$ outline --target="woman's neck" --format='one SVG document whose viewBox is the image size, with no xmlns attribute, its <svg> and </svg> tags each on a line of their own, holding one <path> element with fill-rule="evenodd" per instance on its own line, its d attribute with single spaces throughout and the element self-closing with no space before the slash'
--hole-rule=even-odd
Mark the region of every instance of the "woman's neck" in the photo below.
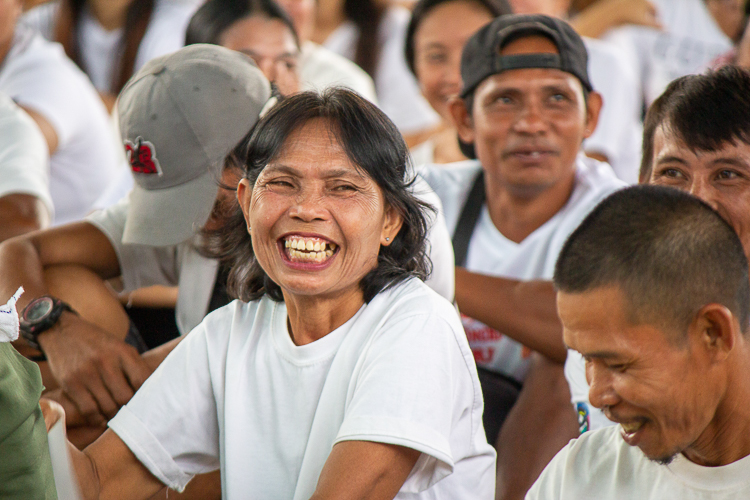
<svg viewBox="0 0 750 500">
<path fill-rule="evenodd" d="M 92 15 L 105 30 L 112 31 L 121 28 L 125 25 L 127 12 L 132 0 L 89 0 L 88 5 Z"/>
<path fill-rule="evenodd" d="M 364 303 L 361 291 L 358 290 L 345 296 L 339 296 L 331 298 L 326 298 L 294 295 L 283 292 L 285 304 L 287 308 L 289 327 L 289 332 L 293 342 L 297 345 L 305 345 L 320 339 L 341 326 L 354 316 Z"/>
</svg>

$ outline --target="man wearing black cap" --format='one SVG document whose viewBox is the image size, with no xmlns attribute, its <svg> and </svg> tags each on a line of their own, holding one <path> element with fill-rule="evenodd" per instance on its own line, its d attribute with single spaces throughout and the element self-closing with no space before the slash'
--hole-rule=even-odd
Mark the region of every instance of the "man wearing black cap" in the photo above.
<svg viewBox="0 0 750 500">
<path fill-rule="evenodd" d="M 449 229 L 453 227 L 456 264 L 476 272 L 504 278 L 510 286 L 519 281 L 550 280 L 559 251 L 567 236 L 599 201 L 622 186 L 609 166 L 580 155 L 581 142 L 594 132 L 602 102 L 588 80 L 586 51 L 579 36 L 565 22 L 545 16 L 502 16 L 480 30 L 468 42 L 463 53 L 461 69 L 464 86 L 461 96 L 450 104 L 464 153 L 473 160 L 438 168 L 428 168 L 422 173 L 442 200 Z M 531 317 L 534 305 L 523 304 L 520 311 L 485 290 L 481 295 L 460 290 L 458 278 L 456 296 L 460 309 L 470 314 L 474 303 L 491 304 L 499 314 L 507 313 L 509 331 L 500 332 L 464 315 L 464 326 L 482 374 L 485 397 L 485 428 L 497 430 L 509 408 L 502 408 L 505 391 L 500 386 L 525 385 L 508 422 L 513 421 L 515 433 L 502 432 L 496 443 L 499 452 L 498 499 L 522 495 L 558 449 L 577 433 L 561 366 L 531 356 L 530 350 L 504 334 L 520 339 L 519 330 L 532 329 L 534 317 L 512 323 L 527 311 Z M 545 353 L 557 361 L 564 360 L 565 352 L 559 339 L 560 349 Z M 488 438 L 495 442 L 490 430 Z"/>
</svg>

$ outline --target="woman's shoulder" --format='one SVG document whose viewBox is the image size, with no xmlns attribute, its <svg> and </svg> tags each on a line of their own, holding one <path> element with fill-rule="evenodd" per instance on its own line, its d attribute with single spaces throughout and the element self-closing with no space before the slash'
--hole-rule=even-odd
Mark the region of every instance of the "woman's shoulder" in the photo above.
<svg viewBox="0 0 750 500">
<path fill-rule="evenodd" d="M 400 321 L 420 316 L 429 317 L 437 321 L 445 322 L 451 328 L 461 329 L 459 316 L 453 304 L 433 290 L 421 280 L 417 278 L 410 278 L 378 294 L 368 305 L 368 309 L 375 309 L 382 318 L 386 318 L 388 322 Z"/>
</svg>

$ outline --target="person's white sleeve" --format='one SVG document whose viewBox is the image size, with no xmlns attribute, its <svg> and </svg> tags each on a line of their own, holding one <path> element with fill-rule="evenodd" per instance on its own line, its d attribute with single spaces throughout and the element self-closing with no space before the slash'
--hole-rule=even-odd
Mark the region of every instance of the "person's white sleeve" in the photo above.
<svg viewBox="0 0 750 500">
<path fill-rule="evenodd" d="M 467 418 L 466 406 L 470 404 L 473 392 L 467 360 L 461 356 L 451 326 L 445 319 L 434 314 L 421 313 L 387 321 L 381 328 L 381 332 L 368 348 L 357 372 L 356 389 L 346 407 L 344 420 L 336 438 L 336 442 L 352 440 L 371 441 L 399 445 L 420 451 L 422 455 L 401 489 L 401 493 L 418 492 L 423 491 L 452 473 L 457 458 L 468 455 L 466 451 L 471 445 L 470 432 L 461 433 L 461 440 L 452 439 L 452 430 L 461 418 Z"/>
<path fill-rule="evenodd" d="M 212 379 L 212 367 L 222 366 L 226 356 L 226 347 L 229 328 L 213 314 L 192 331 L 168 356 L 132 398 L 108 424 L 152 474 L 170 488 L 181 491 L 195 474 L 205 473 L 218 469 L 220 465 L 219 427 L 215 394 Z M 209 344 L 207 336 L 209 331 L 213 337 Z M 224 318 L 227 311 L 223 311 L 217 316 Z M 221 341 L 215 337 L 224 335 Z"/>
<path fill-rule="evenodd" d="M 3 144 L 0 148 L 0 197 L 12 194 L 25 194 L 33 196 L 42 201 L 51 216 L 55 213 L 49 190 L 49 160 L 47 144 L 41 132 L 34 121 L 5 95 L 0 94 L 0 140 Z"/>
<path fill-rule="evenodd" d="M 123 293 L 152 285 L 174 286 L 178 284 L 179 276 L 179 263 L 178 246 L 157 247 L 145 245 L 125 244 L 122 241 L 129 203 L 127 198 L 112 206 L 90 214 L 85 220 L 95 226 L 107 236 L 117 255 L 123 280 Z"/>
<path fill-rule="evenodd" d="M 616 424 L 605 417 L 602 411 L 597 408 L 592 406 L 589 400 L 589 387 L 585 373 L 585 361 L 581 354 L 569 348 L 565 363 L 564 371 L 571 395 L 571 402 L 578 416 L 579 433 L 582 434 L 589 431 L 595 430 L 614 425 Z"/>
<path fill-rule="evenodd" d="M 575 463 L 573 463 L 569 460 L 571 447 L 575 441 L 571 441 L 559 452 L 545 468 L 537 480 L 525 496 L 525 500 L 568 500 L 562 496 L 563 481 L 566 475 L 566 468 L 571 467 L 575 467 Z"/>
<path fill-rule="evenodd" d="M 28 26 L 36 30 L 47 40 L 53 41 L 55 33 L 56 19 L 58 18 L 60 7 L 60 0 L 52 0 L 35 6 L 27 11 L 20 17 L 20 21 L 23 25 Z"/>
<path fill-rule="evenodd" d="M 151 59 L 177 51 L 184 46 L 186 28 L 192 16 L 202 2 L 195 0 L 156 0 L 154 10 L 147 31 L 143 38 L 139 47 L 134 66 L 134 72 L 136 72 Z"/>
<path fill-rule="evenodd" d="M 455 293 L 455 276 L 454 255 L 451 237 L 447 227 L 440 199 L 421 176 L 415 176 L 414 193 L 419 199 L 431 205 L 436 211 L 427 214 L 428 229 L 426 240 L 428 256 L 432 264 L 432 271 L 425 284 L 449 301 L 453 301 Z"/>
</svg>

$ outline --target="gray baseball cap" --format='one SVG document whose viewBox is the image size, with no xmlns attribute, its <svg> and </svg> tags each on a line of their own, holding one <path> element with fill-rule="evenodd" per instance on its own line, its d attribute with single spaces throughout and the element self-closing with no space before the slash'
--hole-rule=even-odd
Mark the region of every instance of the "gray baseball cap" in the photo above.
<svg viewBox="0 0 750 500">
<path fill-rule="evenodd" d="M 264 75 L 248 56 L 214 45 L 196 44 L 150 61 L 123 88 L 118 101 L 120 131 L 135 181 L 123 235 L 123 242 L 156 246 L 174 245 L 190 239 L 207 220 L 218 192 L 218 179 L 222 161 L 229 152 L 251 129 L 271 96 L 271 87 Z"/>
</svg>

